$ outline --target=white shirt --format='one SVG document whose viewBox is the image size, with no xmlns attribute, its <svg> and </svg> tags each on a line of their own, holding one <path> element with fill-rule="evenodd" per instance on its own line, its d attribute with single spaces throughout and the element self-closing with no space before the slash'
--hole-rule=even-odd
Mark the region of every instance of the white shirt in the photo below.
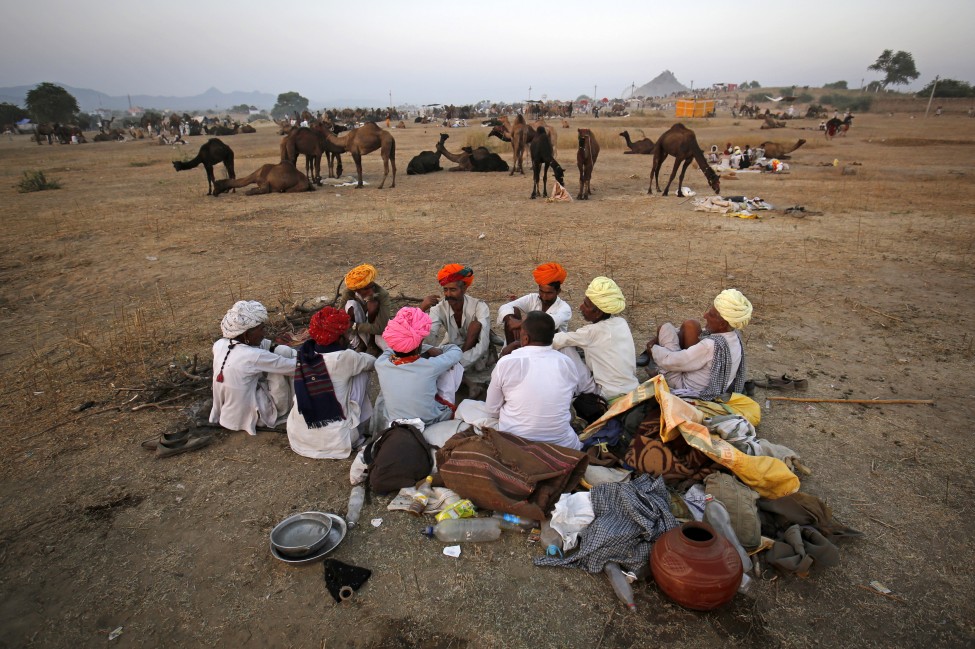
<svg viewBox="0 0 975 649">
<path fill-rule="evenodd" d="M 373 369 L 375 358 L 369 354 L 346 349 L 320 355 L 324 360 L 334 391 L 334 395 L 346 418 L 318 428 L 309 428 L 303 415 L 299 412 L 296 397 L 287 422 L 287 433 L 292 450 L 301 456 L 318 459 L 344 459 L 350 455 L 353 443 L 358 437 L 357 426 L 373 413 L 368 398 L 368 374 L 362 374 Z M 365 384 L 359 386 L 358 394 L 354 394 L 353 384 L 357 379 Z"/>
<path fill-rule="evenodd" d="M 275 353 L 237 342 L 227 356 L 231 340 L 222 337 L 213 344 L 214 364 L 214 377 L 212 382 L 213 404 L 209 421 L 231 430 L 243 430 L 255 436 L 258 423 L 270 427 L 275 425 L 278 414 L 266 380 L 262 381 L 266 373 L 285 375 L 292 375 L 296 365 L 296 358 L 287 358 Z M 217 378 L 221 372 L 221 365 L 224 381 L 218 383 Z"/>
<path fill-rule="evenodd" d="M 565 333 L 556 333 L 552 347 L 557 350 L 566 347 L 577 346 L 585 351 L 585 364 L 589 368 L 602 396 L 608 400 L 613 399 L 636 388 L 640 384 L 636 378 L 635 348 L 631 332 L 626 320 L 618 316 L 613 316 L 604 320 L 589 324 L 573 332 Z"/>
<path fill-rule="evenodd" d="M 498 313 L 497 324 L 503 325 L 506 316 L 515 314 L 515 308 L 519 309 L 526 314 L 532 311 L 543 311 L 553 318 L 557 331 L 568 332 L 568 323 L 572 316 L 571 307 L 558 296 L 555 301 L 546 311 L 543 306 L 541 299 L 537 293 L 532 293 L 500 306 Z"/>
<path fill-rule="evenodd" d="M 691 390 L 699 392 L 709 385 L 715 345 L 713 340 L 706 338 L 685 350 L 681 350 L 676 346 L 676 336 L 674 343 L 662 339 L 651 349 L 654 361 L 662 372 L 671 389 Z M 711 335 L 723 337 L 727 342 L 731 358 L 731 368 L 728 385 L 724 386 L 725 391 L 733 384 L 742 359 L 742 348 L 738 335 L 733 331 L 724 333 Z M 661 339 L 665 332 L 661 328 Z"/>
<path fill-rule="evenodd" d="M 552 443 L 577 450 L 581 449 L 581 442 L 571 426 L 571 404 L 579 379 L 574 364 L 563 354 L 556 351 L 550 346 L 530 346 L 516 350 L 499 360 L 493 371 L 486 399 L 487 410 L 499 420 L 498 429 L 532 441 Z"/>
<path fill-rule="evenodd" d="M 465 294 L 462 312 L 462 324 L 458 328 L 450 303 L 444 298 L 430 310 L 432 322 L 431 331 L 426 340 L 431 341 L 431 345 L 438 346 L 449 343 L 462 348 L 466 340 L 467 332 L 473 322 L 481 322 L 481 331 L 478 340 L 473 347 L 462 354 L 460 363 L 465 369 L 473 364 L 478 369 L 482 369 L 487 357 L 490 338 L 490 309 L 486 302 Z"/>
</svg>

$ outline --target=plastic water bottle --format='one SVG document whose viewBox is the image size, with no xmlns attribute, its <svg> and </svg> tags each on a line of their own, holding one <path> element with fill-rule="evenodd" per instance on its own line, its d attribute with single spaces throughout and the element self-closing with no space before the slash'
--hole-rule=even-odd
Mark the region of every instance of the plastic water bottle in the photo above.
<svg viewBox="0 0 975 649">
<path fill-rule="evenodd" d="M 705 498 L 705 505 L 704 518 L 714 529 L 731 543 L 738 553 L 742 563 L 743 572 L 739 592 L 744 593 L 748 591 L 751 584 L 751 580 L 747 573 L 752 570 L 752 562 L 747 553 L 741 545 L 735 532 L 731 525 L 730 516 L 727 510 L 721 502 L 714 499 L 712 495 L 707 494 Z"/>
<path fill-rule="evenodd" d="M 619 564 L 612 562 L 607 562 L 604 567 L 604 571 L 618 598 L 627 606 L 630 611 L 635 611 L 636 607 L 634 601 L 632 588 L 629 582 L 622 572 Z"/>
<path fill-rule="evenodd" d="M 434 495 L 432 488 L 432 476 L 428 476 L 416 486 L 416 493 L 408 509 L 408 513 L 417 516 L 421 516 L 426 508 L 428 502 Z"/>
<path fill-rule="evenodd" d="M 429 537 L 434 537 L 443 542 L 451 543 L 460 542 L 485 542 L 498 540 L 501 535 L 501 528 L 499 520 L 495 518 L 461 518 L 445 520 L 434 526 L 425 527 L 423 533 Z"/>
<path fill-rule="evenodd" d="M 357 524 L 364 501 L 365 495 L 365 489 L 364 485 L 360 484 L 352 487 L 347 508 L 346 520 L 348 527 L 352 528 Z"/>
<path fill-rule="evenodd" d="M 544 520 L 541 524 L 541 530 L 540 541 L 547 555 L 552 556 L 562 556 L 564 541 L 561 535 L 558 531 L 551 527 L 549 520 Z"/>
<path fill-rule="evenodd" d="M 532 520 L 523 518 L 516 515 L 500 512 L 495 512 L 492 516 L 492 518 L 499 521 L 501 528 L 509 531 L 528 532 L 537 527 L 538 523 Z"/>
</svg>

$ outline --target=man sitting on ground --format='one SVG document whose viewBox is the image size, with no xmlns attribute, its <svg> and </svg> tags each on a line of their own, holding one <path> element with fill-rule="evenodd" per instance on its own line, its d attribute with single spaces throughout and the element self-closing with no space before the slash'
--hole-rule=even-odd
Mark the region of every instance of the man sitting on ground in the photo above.
<svg viewBox="0 0 975 649">
<path fill-rule="evenodd" d="M 381 389 L 380 399 L 377 403 L 377 410 L 381 411 L 379 425 L 383 428 L 395 420 L 421 419 L 425 425 L 451 419 L 463 372 L 460 362 L 462 355 L 461 348 L 450 343 L 438 348 L 422 344 L 423 339 L 431 332 L 431 320 L 429 315 L 414 307 L 403 307 L 390 322 L 383 335 L 390 348 L 377 359 L 375 368 Z"/>
<path fill-rule="evenodd" d="M 230 430 L 243 430 L 255 436 L 257 426 L 272 428 L 286 419 L 291 406 L 293 392 L 292 377 L 296 363 L 294 349 L 279 344 L 272 352 L 272 342 L 265 338 L 265 326 L 268 316 L 266 308 L 258 301 L 238 301 L 227 313 L 221 322 L 222 337 L 213 344 L 215 374 L 212 382 L 213 404 L 209 421 Z"/>
<path fill-rule="evenodd" d="M 648 342 L 646 348 L 674 393 L 678 395 L 709 400 L 727 392 L 742 392 L 746 375 L 745 354 L 740 332 L 748 323 L 752 314 L 752 305 L 738 289 L 726 289 L 718 295 L 703 316 L 708 334 L 703 335 L 701 323 L 695 320 L 684 321 L 679 331 L 671 322 L 660 325 L 657 336 Z"/>
<path fill-rule="evenodd" d="M 550 262 L 538 266 L 533 272 L 533 278 L 538 287 L 537 293 L 532 293 L 507 303 L 499 308 L 497 323 L 504 328 L 506 346 L 504 352 L 509 352 L 518 347 L 520 337 L 518 330 L 525 315 L 532 311 L 540 311 L 548 314 L 553 318 L 557 330 L 563 332 L 568 331 L 568 323 L 572 315 L 571 307 L 559 297 L 561 286 L 567 276 L 565 269 L 558 263 Z"/>
<path fill-rule="evenodd" d="M 635 376 L 634 343 L 628 323 L 621 317 L 617 317 L 625 308 L 626 303 L 622 292 L 614 281 L 606 277 L 596 277 L 585 291 L 585 298 L 580 306 L 580 312 L 588 324 L 573 332 L 555 334 L 553 348 L 560 350 L 574 361 L 584 384 L 583 393 L 597 393 L 609 402 L 635 389 L 639 384 Z M 576 348 L 581 349 L 585 355 L 584 363 Z"/>
<path fill-rule="evenodd" d="M 465 400 L 458 407 L 457 416 L 474 425 L 486 426 L 517 435 L 528 440 L 555 444 L 578 450 L 582 445 L 571 425 L 571 404 L 579 385 L 578 371 L 569 357 L 554 350 L 551 345 L 556 329 L 553 317 L 540 311 L 530 311 L 520 324 L 520 347 L 499 360 L 493 371 L 485 402 Z"/>
<path fill-rule="evenodd" d="M 328 306 L 313 314 L 309 326 L 310 339 L 304 342 L 298 351 L 295 373 L 295 401 L 287 422 L 287 433 L 292 450 L 302 456 L 318 459 L 345 459 L 360 442 L 360 424 L 367 422 L 372 415 L 372 406 L 369 396 L 369 378 L 376 359 L 370 354 L 349 350 L 346 335 L 352 323 L 347 312 Z"/>
<path fill-rule="evenodd" d="M 365 351 L 376 357 L 388 348 L 382 337 L 382 333 L 389 322 L 391 305 L 389 293 L 375 282 L 377 271 L 372 265 L 362 264 L 349 271 L 345 277 L 346 290 L 341 297 L 343 308 L 349 315 L 353 323 L 348 336 L 352 350 Z"/>
<path fill-rule="evenodd" d="M 460 363 L 466 372 L 472 371 L 479 372 L 488 369 L 490 338 L 490 309 L 486 302 L 466 294 L 474 279 L 474 270 L 459 264 L 447 264 L 438 273 L 438 281 L 442 287 L 444 300 L 435 295 L 427 296 L 420 305 L 420 310 L 429 311 L 432 322 L 429 339 L 434 344 L 456 344 L 462 351 Z"/>
</svg>

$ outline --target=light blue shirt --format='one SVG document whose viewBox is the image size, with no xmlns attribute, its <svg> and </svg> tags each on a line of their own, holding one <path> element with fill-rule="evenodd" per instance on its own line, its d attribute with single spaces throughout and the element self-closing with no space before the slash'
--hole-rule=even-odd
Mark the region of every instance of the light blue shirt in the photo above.
<svg viewBox="0 0 975 649">
<path fill-rule="evenodd" d="M 385 405 L 385 409 L 388 420 L 419 418 L 427 425 L 450 418 L 451 410 L 435 400 L 437 389 L 437 380 L 439 376 L 461 360 L 462 354 L 461 348 L 452 344 L 442 346 L 443 353 L 438 356 L 430 358 L 422 357 L 413 362 L 400 365 L 393 365 L 391 358 L 394 352 L 388 349 L 376 360 L 374 368 L 378 378 Z M 431 347 L 423 346 L 424 352 Z"/>
</svg>

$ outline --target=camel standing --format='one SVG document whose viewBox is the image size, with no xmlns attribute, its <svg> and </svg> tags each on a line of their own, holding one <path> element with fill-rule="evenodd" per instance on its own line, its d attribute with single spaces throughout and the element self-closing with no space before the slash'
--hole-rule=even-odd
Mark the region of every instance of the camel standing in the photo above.
<svg viewBox="0 0 975 649">
<path fill-rule="evenodd" d="M 629 150 L 622 152 L 625 154 L 636 154 L 649 155 L 654 153 L 654 142 L 648 138 L 644 138 L 636 141 L 631 141 L 628 131 L 624 131 L 618 134 L 624 138 L 626 144 Z"/>
<path fill-rule="evenodd" d="M 675 162 L 670 178 L 662 194 L 666 196 L 677 172 L 678 166 L 683 162 L 679 179 L 677 195 L 683 198 L 683 180 L 687 169 L 692 161 L 696 161 L 704 174 L 711 188 L 716 194 L 720 193 L 720 179 L 708 164 L 703 152 L 697 142 L 694 132 L 679 123 L 674 125 L 657 140 L 655 147 L 650 186 L 647 193 L 652 195 L 654 182 L 657 186 L 657 191 L 660 191 L 659 180 L 659 172 L 662 165 L 668 156 L 674 156 Z"/>
<path fill-rule="evenodd" d="M 547 130 L 543 128 L 532 133 L 530 148 L 533 169 L 533 191 L 530 199 L 535 199 L 539 194 L 538 190 L 539 176 L 544 164 L 544 174 L 542 180 L 542 196 L 547 198 L 547 174 L 550 166 L 553 170 L 553 175 L 559 184 L 564 185 L 564 170 L 554 158 L 554 150 Z"/>
<path fill-rule="evenodd" d="M 212 138 L 201 146 L 196 157 L 186 162 L 178 161 L 173 161 L 173 166 L 177 172 L 193 168 L 201 164 L 204 166 L 207 175 L 208 185 L 207 195 L 213 194 L 214 180 L 213 168 L 216 164 L 223 163 L 230 179 L 235 179 L 234 156 L 232 149 L 217 138 Z"/>
<path fill-rule="evenodd" d="M 356 165 L 358 180 L 357 188 L 363 188 L 361 160 L 362 156 L 377 150 L 381 150 L 384 167 L 384 178 L 377 189 L 382 189 L 389 174 L 389 168 L 392 163 L 393 180 L 390 187 L 395 188 L 396 167 L 395 160 L 395 140 L 391 135 L 372 122 L 367 122 L 364 126 L 350 130 L 346 135 L 338 137 L 329 132 L 325 134 L 328 141 L 344 152 L 350 153 Z"/>
<path fill-rule="evenodd" d="M 282 139 L 280 147 L 281 153 L 281 160 L 288 160 L 296 165 L 299 155 L 304 155 L 306 163 L 306 175 L 318 185 L 322 184 L 320 168 L 323 154 L 334 154 L 335 147 L 329 144 L 322 130 L 305 127 L 300 127 L 291 131 L 287 136 Z M 328 159 L 328 177 L 338 177 L 333 175 L 332 158 Z M 338 175 L 342 174 L 342 167 L 340 157 L 338 163 Z"/>
<path fill-rule="evenodd" d="M 493 127 L 488 137 L 494 136 L 511 143 L 513 160 L 509 176 L 513 175 L 517 169 L 524 176 L 523 161 L 526 144 L 527 125 L 522 115 L 517 114 L 513 123 L 508 120 L 507 116 L 501 116 L 498 124 Z"/>
<path fill-rule="evenodd" d="M 588 200 L 591 193 L 591 180 L 592 172 L 598 156 L 600 148 L 598 143 L 594 135 L 590 129 L 578 129 L 578 138 L 579 146 L 577 152 L 577 163 L 580 173 L 580 187 L 577 199 L 582 200 Z"/>
<path fill-rule="evenodd" d="M 313 186 L 306 175 L 301 172 L 289 161 L 285 160 L 275 165 L 269 164 L 262 165 L 259 169 L 246 177 L 238 180 L 234 179 L 219 180 L 214 183 L 213 197 L 226 191 L 251 184 L 255 184 L 258 186 L 247 191 L 245 195 L 255 195 L 273 193 L 295 193 L 315 190 Z"/>
</svg>

